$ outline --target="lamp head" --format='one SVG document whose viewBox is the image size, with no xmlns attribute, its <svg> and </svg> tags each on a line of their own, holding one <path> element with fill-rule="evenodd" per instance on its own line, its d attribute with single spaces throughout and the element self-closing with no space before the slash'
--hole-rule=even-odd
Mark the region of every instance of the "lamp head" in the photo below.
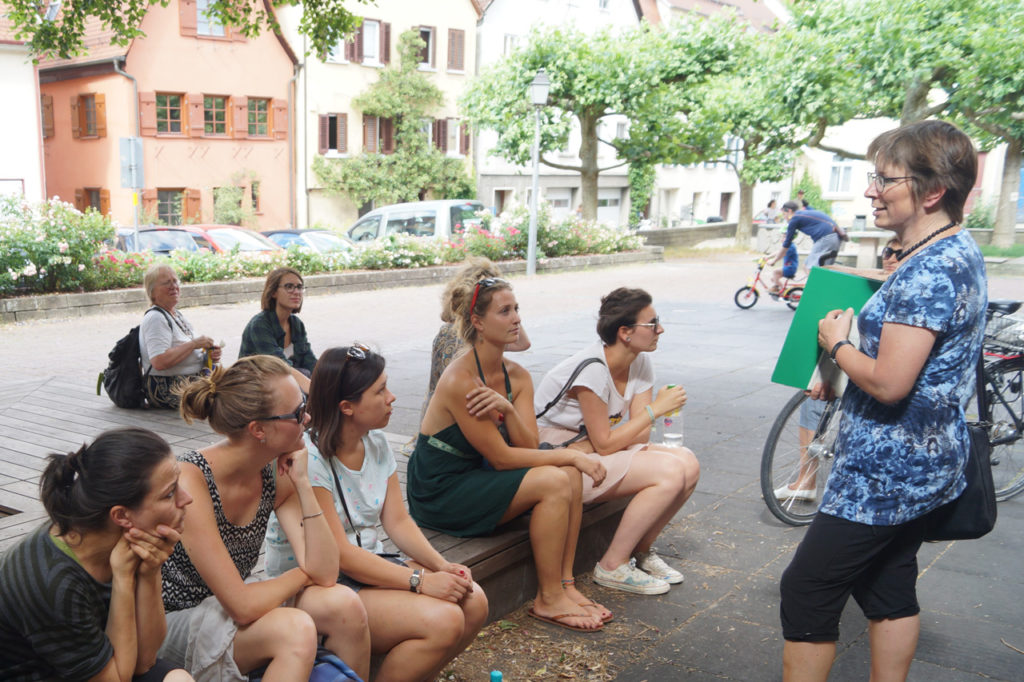
<svg viewBox="0 0 1024 682">
<path fill-rule="evenodd" d="M 529 86 L 531 102 L 534 106 L 539 107 L 546 105 L 550 88 L 550 81 L 544 68 L 540 68 Z"/>
</svg>

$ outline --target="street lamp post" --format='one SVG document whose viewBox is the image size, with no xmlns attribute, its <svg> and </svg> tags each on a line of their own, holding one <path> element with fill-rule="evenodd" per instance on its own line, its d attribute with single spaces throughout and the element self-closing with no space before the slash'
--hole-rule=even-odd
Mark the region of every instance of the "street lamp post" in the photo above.
<svg viewBox="0 0 1024 682">
<path fill-rule="evenodd" d="M 527 269 L 527 275 L 532 277 L 536 272 L 537 233 L 539 182 L 539 151 L 541 127 L 541 109 L 546 105 L 550 87 L 550 83 L 545 70 L 541 67 L 532 81 L 529 87 L 531 101 L 535 110 L 535 134 L 532 152 L 532 187 L 530 209 L 530 218 L 528 238 Z"/>
</svg>

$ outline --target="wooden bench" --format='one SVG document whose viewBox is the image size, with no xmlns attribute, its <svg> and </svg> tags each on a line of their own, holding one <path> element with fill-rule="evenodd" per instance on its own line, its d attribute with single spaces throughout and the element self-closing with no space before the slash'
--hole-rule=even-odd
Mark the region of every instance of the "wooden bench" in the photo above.
<svg viewBox="0 0 1024 682">
<path fill-rule="evenodd" d="M 220 438 L 205 423 L 186 424 L 173 412 L 158 410 L 125 410 L 114 407 L 106 397 L 83 391 L 81 386 L 50 379 L 0 384 L 0 554 L 47 518 L 38 499 L 38 477 L 50 452 L 67 452 L 96 437 L 100 432 L 120 426 L 138 426 L 153 430 L 169 442 L 176 454 L 211 444 Z M 450 560 L 468 566 L 488 594 L 491 621 L 513 611 L 536 594 L 536 580 L 527 528 L 528 518 L 521 518 L 505 526 L 502 531 L 485 537 L 459 538 L 429 530 L 424 532 L 433 545 Z M 576 573 L 589 571 L 608 545 L 625 507 L 625 500 L 587 506 L 585 510 L 576 561 Z M 407 455 L 400 454 L 409 437 L 386 433 L 398 461 L 399 479 L 405 491 Z"/>
</svg>

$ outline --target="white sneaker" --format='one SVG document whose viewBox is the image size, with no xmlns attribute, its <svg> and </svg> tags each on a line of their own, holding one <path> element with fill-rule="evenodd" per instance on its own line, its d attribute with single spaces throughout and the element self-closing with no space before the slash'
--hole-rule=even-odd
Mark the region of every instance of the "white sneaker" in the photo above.
<svg viewBox="0 0 1024 682">
<path fill-rule="evenodd" d="M 670 587 L 669 583 L 659 578 L 649 575 L 636 567 L 636 560 L 631 558 L 629 562 L 621 565 L 613 571 L 608 571 L 602 568 L 599 563 L 595 565 L 593 576 L 596 583 L 605 587 L 640 594 L 652 595 L 668 593 Z"/>
<path fill-rule="evenodd" d="M 812 502 L 816 501 L 817 497 L 817 490 L 795 489 L 791 489 L 787 483 L 773 491 L 776 498 L 780 501 L 785 501 L 790 500 Z"/>
<path fill-rule="evenodd" d="M 637 553 L 636 557 L 637 565 L 642 571 L 654 577 L 661 579 L 670 584 L 680 584 L 684 582 L 684 576 L 682 573 L 668 565 L 653 549 L 645 553 Z"/>
</svg>

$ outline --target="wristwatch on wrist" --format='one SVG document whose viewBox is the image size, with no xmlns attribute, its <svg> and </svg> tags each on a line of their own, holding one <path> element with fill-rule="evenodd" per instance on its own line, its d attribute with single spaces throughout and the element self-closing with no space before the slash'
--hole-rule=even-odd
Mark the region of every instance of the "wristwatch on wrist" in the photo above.
<svg viewBox="0 0 1024 682">
<path fill-rule="evenodd" d="M 422 569 L 415 569 L 409 579 L 409 587 L 410 591 L 418 594 L 421 593 L 421 587 Z"/>
<path fill-rule="evenodd" d="M 833 347 L 830 353 L 830 358 L 834 364 L 836 361 L 836 356 L 838 351 L 842 346 L 847 345 L 853 346 L 851 341 L 845 339 L 836 343 Z"/>
</svg>

